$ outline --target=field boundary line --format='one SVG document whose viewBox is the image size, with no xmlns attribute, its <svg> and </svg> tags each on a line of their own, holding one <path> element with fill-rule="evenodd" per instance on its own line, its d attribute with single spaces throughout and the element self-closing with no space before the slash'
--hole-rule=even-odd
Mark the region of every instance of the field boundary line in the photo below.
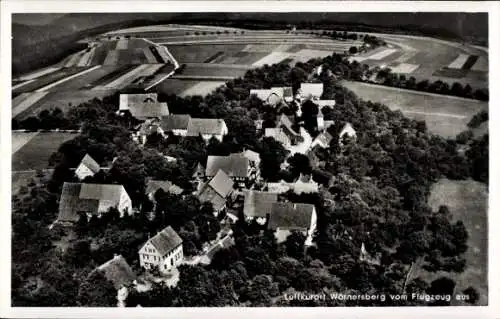
<svg viewBox="0 0 500 319">
<path fill-rule="evenodd" d="M 13 88 L 10 89 L 14 90 L 19 88 L 25 85 L 34 81 L 35 81 L 35 79 L 31 79 L 24 82 L 20 83 L 19 83 L 11 87 Z"/>
<path fill-rule="evenodd" d="M 45 92 L 40 92 L 34 91 L 36 92 L 27 93 L 30 94 L 17 105 L 12 109 L 12 118 L 14 118 L 31 107 L 34 104 L 48 94 L 50 92 L 44 91 Z"/>
<path fill-rule="evenodd" d="M 360 81 L 345 81 L 348 82 L 356 83 L 363 86 L 375 87 L 379 87 L 384 88 L 388 90 L 411 93 L 420 95 L 429 96 L 441 97 L 450 99 L 454 99 L 459 100 L 468 101 L 476 103 L 489 103 L 486 101 L 481 101 L 479 100 L 460 97 L 449 95 L 433 93 L 407 89 L 387 86 L 378 84 L 362 82 Z"/>
<path fill-rule="evenodd" d="M 447 113 L 435 113 L 431 112 L 415 111 L 410 111 L 401 109 L 397 109 L 404 113 L 420 114 L 425 115 L 440 116 L 445 117 L 449 117 L 463 119 L 469 117 L 455 114 Z"/>
<path fill-rule="evenodd" d="M 62 79 L 47 85 L 35 91 L 36 92 L 42 92 L 47 90 L 53 87 L 68 81 L 72 79 L 82 75 L 90 72 L 101 67 L 101 65 L 97 65 L 89 69 L 84 70 L 80 72 L 64 78 Z"/>
</svg>

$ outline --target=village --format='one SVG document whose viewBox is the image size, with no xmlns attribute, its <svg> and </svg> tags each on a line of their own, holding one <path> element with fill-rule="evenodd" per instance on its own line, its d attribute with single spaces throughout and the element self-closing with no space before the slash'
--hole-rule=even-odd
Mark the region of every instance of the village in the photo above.
<svg viewBox="0 0 500 319">
<path fill-rule="evenodd" d="M 252 149 L 226 156 L 208 156 L 207 163 L 198 163 L 193 174 L 192 182 L 197 190 L 192 194 L 198 197 L 201 203 L 210 203 L 215 217 L 224 215 L 220 222 L 222 226 L 217 238 L 205 244 L 201 255 L 186 257 L 183 253 L 183 241 L 172 227 L 168 226 L 145 242 L 136 254 L 140 264 L 147 271 L 140 279 L 132 270 L 127 261 L 120 254 L 98 267 L 115 286 L 117 290 L 118 306 L 124 306 L 129 289 L 148 290 L 148 280 L 163 281 L 170 286 L 175 286 L 179 278 L 178 265 L 210 264 L 211 258 L 219 249 L 228 247 L 233 244 L 231 227 L 239 218 L 241 209 L 246 222 L 255 221 L 273 231 L 278 244 L 283 243 L 292 232 L 302 233 L 305 237 L 304 247 L 314 245 L 313 237 L 316 229 L 317 215 L 315 205 L 285 201 L 280 195 L 291 190 L 296 193 L 318 193 L 322 187 L 308 175 L 302 175 L 294 182 L 267 182 L 260 177 L 260 155 Z M 295 120 L 301 117 L 301 105 L 307 101 L 314 103 L 319 107 L 335 107 L 335 100 L 320 100 L 323 93 L 323 83 L 302 83 L 294 96 L 291 87 L 274 87 L 270 89 L 251 90 L 251 94 L 273 109 L 288 106 L 296 108 L 295 116 L 281 115 L 275 127 L 262 127 L 262 120 L 255 120 L 255 126 L 262 137 L 270 137 L 282 144 L 289 152 L 289 156 L 298 153 L 314 158 L 314 148 L 329 148 L 333 137 L 327 130 L 334 122 L 324 120 L 320 110 L 317 116 L 317 127 L 320 132 L 313 140 L 308 132 Z M 167 103 L 157 101 L 157 93 L 140 94 L 120 94 L 118 115 L 128 112 L 135 118 L 142 121 L 131 133 L 132 139 L 142 147 L 150 134 L 157 133 L 166 138 L 170 135 L 200 137 L 207 143 L 213 138 L 222 141 L 229 131 L 223 119 L 193 118 L 187 114 L 170 114 Z M 57 220 L 50 227 L 61 225 L 73 227 L 83 212 L 89 220 L 93 216 L 100 218 L 115 207 L 121 215 L 138 213 L 123 185 L 65 182 L 62 189 Z M 145 195 L 154 203 L 158 191 L 182 196 L 186 191 L 169 181 L 148 179 Z M 87 153 L 73 173 L 81 180 L 98 173 L 103 168 Z M 342 129 L 338 137 L 339 144 L 356 139 L 356 131 L 348 122 Z M 360 260 L 371 260 L 363 245 Z M 177 161 L 174 157 L 165 156 L 168 161 Z M 155 215 L 152 211 L 149 215 L 152 221 Z M 284 162 L 281 167 L 286 169 L 288 163 Z M 321 73 L 321 67 L 314 72 Z"/>
</svg>

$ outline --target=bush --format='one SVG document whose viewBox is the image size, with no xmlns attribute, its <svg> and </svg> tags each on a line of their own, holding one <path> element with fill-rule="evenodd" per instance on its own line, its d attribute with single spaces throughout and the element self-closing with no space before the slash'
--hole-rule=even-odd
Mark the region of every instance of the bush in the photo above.
<svg viewBox="0 0 500 319">
<path fill-rule="evenodd" d="M 471 130 L 467 130 L 458 134 L 456 138 L 457 143 L 462 144 L 467 144 L 468 141 L 473 138 L 473 133 Z"/>
<path fill-rule="evenodd" d="M 475 128 L 479 127 L 482 123 L 488 121 L 489 117 L 488 111 L 487 110 L 483 110 L 473 116 L 473 117 L 469 122 L 467 125 L 469 128 Z"/>
</svg>

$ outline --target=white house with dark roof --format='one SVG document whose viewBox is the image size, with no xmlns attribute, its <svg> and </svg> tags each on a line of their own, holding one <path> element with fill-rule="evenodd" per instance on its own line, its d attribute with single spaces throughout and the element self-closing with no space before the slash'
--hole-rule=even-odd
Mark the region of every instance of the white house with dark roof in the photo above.
<svg viewBox="0 0 500 319">
<path fill-rule="evenodd" d="M 244 198 L 244 206 L 243 211 L 246 221 L 256 220 L 259 224 L 263 225 L 266 221 L 271 213 L 272 207 L 274 203 L 278 202 L 278 193 L 252 190 L 243 190 Z"/>
<path fill-rule="evenodd" d="M 301 83 L 300 87 L 299 92 L 301 99 L 305 99 L 318 100 L 320 99 L 323 93 L 324 87 L 323 83 Z"/>
<path fill-rule="evenodd" d="M 183 254 L 182 239 L 171 226 L 168 226 L 148 240 L 139 251 L 140 266 L 149 270 L 154 267 L 158 267 L 159 271 L 163 273 L 167 273 L 181 263 L 183 259 Z"/>
<path fill-rule="evenodd" d="M 300 232 L 306 236 L 305 245 L 312 245 L 312 237 L 317 225 L 317 215 L 315 206 L 311 204 L 297 203 L 285 202 L 287 203 L 280 202 L 272 204 L 268 225 L 268 229 L 273 230 L 278 243 L 283 243 L 294 230 Z"/>
<path fill-rule="evenodd" d="M 199 188 L 196 194 L 200 201 L 201 202 L 209 202 L 212 204 L 214 211 L 214 215 L 218 215 L 226 206 L 226 202 L 230 195 L 232 195 L 234 182 L 223 170 L 219 169 L 215 175 L 207 182 L 201 183 Z"/>
<path fill-rule="evenodd" d="M 322 148 L 329 148 L 331 142 L 333 138 L 333 137 L 330 133 L 326 132 L 322 132 L 314 139 L 310 147 L 311 149 L 315 147 L 316 146 L 318 146 Z"/>
<path fill-rule="evenodd" d="M 105 184 L 70 183 L 66 181 L 63 185 L 62 192 L 59 203 L 59 210 L 57 222 L 64 223 L 74 223 L 78 221 L 80 213 L 85 213 L 89 219 L 93 215 L 99 217 L 108 212 L 110 208 L 116 208 L 120 213 L 121 218 L 127 211 L 130 215 L 133 213 L 131 200 L 125 189 L 122 185 Z"/>
<path fill-rule="evenodd" d="M 207 142 L 213 137 L 222 142 L 223 137 L 228 134 L 228 129 L 226 124 L 223 119 L 218 119 L 196 118 L 191 118 L 188 124 L 187 132 L 187 136 L 200 136 Z"/>
<path fill-rule="evenodd" d="M 149 118 L 160 118 L 164 116 L 169 115 L 169 111 L 167 103 L 162 102 L 158 102 L 157 95 L 156 93 L 147 93 L 145 94 L 120 94 L 119 112 L 129 111 L 132 116 L 140 120 L 145 120 Z"/>
<path fill-rule="evenodd" d="M 96 174 L 100 170 L 100 166 L 90 155 L 86 154 L 78 166 L 75 172 L 76 176 L 81 180 L 89 176 L 92 176 Z"/>
<path fill-rule="evenodd" d="M 223 171 L 236 182 L 243 184 L 250 180 L 255 180 L 258 176 L 259 171 L 257 166 L 252 165 L 249 159 L 240 153 L 235 153 L 228 156 L 217 156 L 211 155 L 207 157 L 207 162 L 205 170 L 205 177 L 210 178 L 214 176 L 219 170 Z"/>
<path fill-rule="evenodd" d="M 186 136 L 188 133 L 188 128 L 190 120 L 191 120 L 191 116 L 187 114 L 170 114 L 170 115 L 162 117 L 159 122 L 159 125 L 164 133 L 169 133 L 170 131 L 173 135 L 180 136 Z"/>
</svg>

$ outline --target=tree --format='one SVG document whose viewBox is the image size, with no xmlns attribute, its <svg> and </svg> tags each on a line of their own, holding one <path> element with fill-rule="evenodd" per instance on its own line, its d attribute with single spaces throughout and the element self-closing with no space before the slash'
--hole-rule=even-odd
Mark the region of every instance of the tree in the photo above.
<svg viewBox="0 0 500 319">
<path fill-rule="evenodd" d="M 240 299 L 243 301 L 250 301 L 253 306 L 271 306 L 271 297 L 276 297 L 279 293 L 278 284 L 272 281 L 272 277 L 265 275 L 258 275 L 253 278 L 250 284 L 241 292 Z"/>
<path fill-rule="evenodd" d="M 260 168 L 261 173 L 261 177 L 271 182 L 274 181 L 278 181 L 279 179 L 280 166 L 286 158 L 287 152 L 281 143 L 277 141 L 270 137 L 265 137 L 260 142 L 257 147 L 257 151 L 260 155 L 261 159 Z"/>
<path fill-rule="evenodd" d="M 287 238 L 285 243 L 287 255 L 298 260 L 303 259 L 304 255 L 304 243 L 306 238 L 302 233 L 294 231 Z"/>
<path fill-rule="evenodd" d="M 468 288 L 463 291 L 463 294 L 468 296 L 469 298 L 465 301 L 468 303 L 474 305 L 479 301 L 480 296 L 476 289 L 471 286 L 468 287 Z"/>
<path fill-rule="evenodd" d="M 357 47 L 353 46 L 352 45 L 349 49 L 349 53 L 352 54 L 356 54 L 358 51 Z"/>
<path fill-rule="evenodd" d="M 77 302 L 78 306 L 93 307 L 111 307 L 116 306 L 117 302 L 117 292 L 112 283 L 105 278 L 103 274 L 99 271 L 93 271 L 86 280 L 81 283 L 78 290 Z"/>
</svg>

